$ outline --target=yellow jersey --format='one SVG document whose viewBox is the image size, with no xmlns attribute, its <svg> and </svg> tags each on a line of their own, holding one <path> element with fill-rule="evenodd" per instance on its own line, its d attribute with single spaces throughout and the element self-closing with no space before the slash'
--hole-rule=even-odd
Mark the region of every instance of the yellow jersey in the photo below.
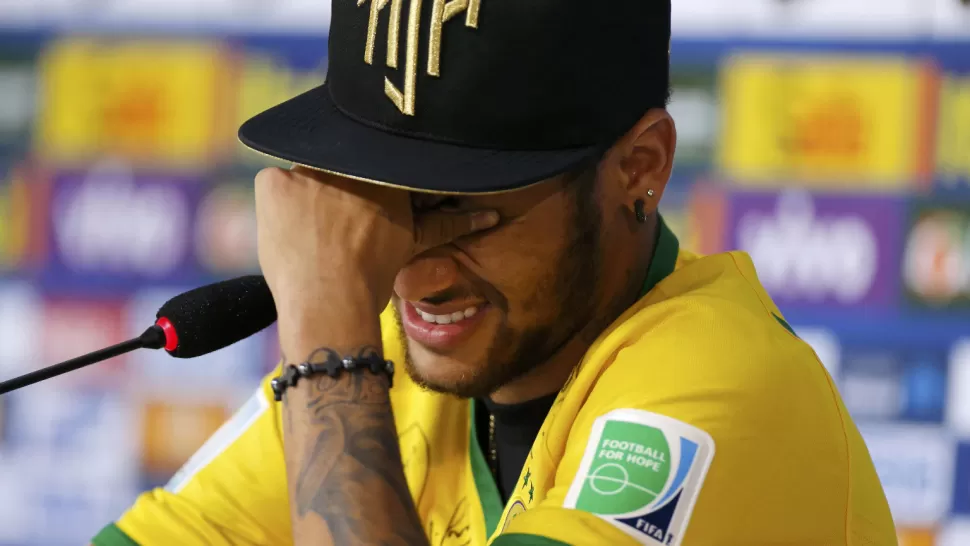
<svg viewBox="0 0 970 546">
<path fill-rule="evenodd" d="M 892 546 L 897 538 L 885 496 L 866 447 L 830 377 L 810 347 L 794 334 L 759 282 L 749 256 L 738 251 L 703 257 L 679 249 L 678 240 L 663 223 L 643 296 L 597 338 L 556 398 L 525 460 L 514 495 L 504 504 L 477 440 L 473 402 L 422 390 L 401 373 L 395 380 L 391 398 L 408 484 L 431 546 L 595 545 L 717 545 Z M 118 521 L 102 530 L 93 541 L 96 546 L 198 546 L 287 545 L 292 544 L 279 405 L 274 402 L 267 377 L 252 398 L 187 462 L 166 487 L 144 493 Z M 390 310 L 382 317 L 385 357 L 401 363 L 405 349 Z"/>
</svg>

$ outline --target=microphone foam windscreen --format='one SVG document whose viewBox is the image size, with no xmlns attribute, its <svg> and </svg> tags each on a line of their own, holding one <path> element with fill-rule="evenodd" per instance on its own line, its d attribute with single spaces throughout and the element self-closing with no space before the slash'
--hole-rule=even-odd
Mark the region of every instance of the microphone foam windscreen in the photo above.
<svg viewBox="0 0 970 546">
<path fill-rule="evenodd" d="M 277 317 L 272 294 L 263 277 L 254 275 L 241 277 L 197 288 L 174 297 L 161 307 L 156 318 L 166 318 L 173 324 L 178 340 L 178 346 L 168 353 L 179 358 L 191 358 L 207 354 L 238 342 L 264 329 L 276 321 Z"/>
</svg>

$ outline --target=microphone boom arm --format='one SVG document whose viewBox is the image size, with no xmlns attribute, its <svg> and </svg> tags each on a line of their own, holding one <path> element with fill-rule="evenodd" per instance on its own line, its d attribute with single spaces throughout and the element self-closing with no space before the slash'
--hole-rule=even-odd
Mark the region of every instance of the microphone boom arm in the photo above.
<svg viewBox="0 0 970 546">
<path fill-rule="evenodd" d="M 165 334 L 159 326 L 152 326 L 138 337 L 106 348 L 19 376 L 9 380 L 0 382 L 0 395 L 88 366 L 141 348 L 159 349 L 165 345 Z"/>
</svg>

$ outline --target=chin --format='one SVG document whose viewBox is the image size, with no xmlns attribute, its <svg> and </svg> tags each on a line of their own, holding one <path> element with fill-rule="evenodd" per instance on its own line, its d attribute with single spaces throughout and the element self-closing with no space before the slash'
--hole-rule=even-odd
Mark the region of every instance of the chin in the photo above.
<svg viewBox="0 0 970 546">
<path fill-rule="evenodd" d="M 488 365 L 484 359 L 484 352 L 480 353 L 479 361 L 462 359 L 433 353 L 415 343 L 409 342 L 408 358 L 406 364 L 407 372 L 415 383 L 432 391 L 454 395 L 463 398 L 487 396 L 493 389 L 485 378 L 489 375 L 484 368 Z"/>
</svg>

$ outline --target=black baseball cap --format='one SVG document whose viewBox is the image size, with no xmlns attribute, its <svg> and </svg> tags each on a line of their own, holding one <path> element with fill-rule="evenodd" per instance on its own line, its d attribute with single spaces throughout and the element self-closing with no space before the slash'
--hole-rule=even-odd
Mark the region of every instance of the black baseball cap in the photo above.
<svg viewBox="0 0 970 546">
<path fill-rule="evenodd" d="M 662 106 L 668 88 L 671 0 L 332 0 L 326 83 L 251 118 L 239 129 L 239 138 L 247 147 L 281 160 L 360 180 L 430 193 L 467 194 L 497 193 L 521 188 L 572 169 L 598 157 L 638 121 L 649 108 Z"/>
</svg>

